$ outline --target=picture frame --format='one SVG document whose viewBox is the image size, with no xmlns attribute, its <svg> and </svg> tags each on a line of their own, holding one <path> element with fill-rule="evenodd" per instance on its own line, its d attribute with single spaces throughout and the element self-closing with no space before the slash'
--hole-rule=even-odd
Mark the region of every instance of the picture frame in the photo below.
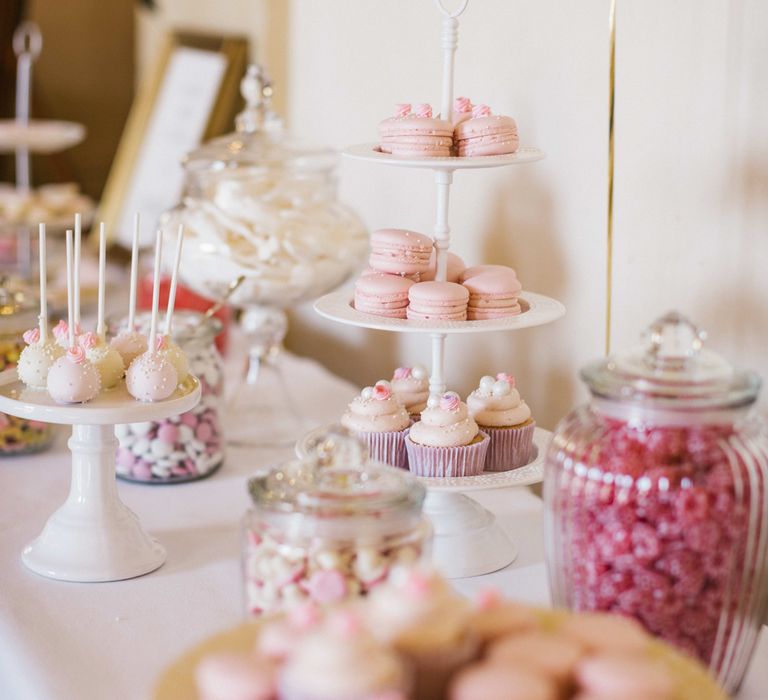
<svg viewBox="0 0 768 700">
<path fill-rule="evenodd" d="M 131 248 L 133 214 L 138 211 L 142 216 L 141 247 L 150 246 L 154 238 L 154 230 L 162 213 L 179 202 L 183 184 L 182 157 L 204 141 L 232 130 L 234 118 L 242 103 L 239 86 L 248 64 L 248 38 L 237 35 L 210 35 L 179 31 L 168 34 L 133 102 L 105 187 L 95 221 L 105 221 L 110 243 Z"/>
</svg>

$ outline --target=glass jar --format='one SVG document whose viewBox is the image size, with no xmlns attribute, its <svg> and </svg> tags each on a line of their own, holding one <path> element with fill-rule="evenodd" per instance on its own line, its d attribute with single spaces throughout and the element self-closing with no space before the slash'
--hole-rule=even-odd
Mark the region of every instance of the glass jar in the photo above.
<svg viewBox="0 0 768 700">
<path fill-rule="evenodd" d="M 27 329 L 36 327 L 38 323 L 36 302 L 21 289 L 13 289 L 3 280 L 0 290 L 0 372 L 15 367 L 21 352 L 26 345 L 21 337 Z M 55 436 L 55 431 L 53 425 L 0 413 L 0 457 L 27 454 L 44 450 L 50 446 Z"/>
<path fill-rule="evenodd" d="M 366 594 L 383 581 L 393 566 L 410 566 L 427 556 L 431 538 L 431 526 L 421 511 L 426 489 L 408 474 L 374 463 L 353 467 L 318 467 L 314 461 L 291 462 L 263 472 L 249 481 L 249 489 L 254 505 L 245 518 L 243 548 L 243 570 L 246 613 L 253 616 L 285 609 L 308 600 L 324 605 Z"/>
<path fill-rule="evenodd" d="M 735 692 L 745 674 L 766 609 L 766 548 L 768 544 L 768 502 L 765 489 L 768 466 L 768 444 L 763 425 L 750 413 L 761 384 L 755 373 L 733 369 L 724 359 L 702 347 L 704 335 L 684 317 L 672 312 L 651 325 L 645 346 L 588 365 L 581 374 L 592 394 L 592 402 L 575 410 L 559 424 L 547 456 L 544 487 L 548 571 L 555 604 L 579 610 L 610 611 L 636 618 L 652 633 L 703 660 L 727 692 Z"/>
<path fill-rule="evenodd" d="M 212 475 L 224 461 L 224 441 L 219 413 L 224 387 L 223 363 L 214 341 L 221 329 L 221 323 L 215 318 L 205 319 L 203 314 L 190 311 L 179 311 L 174 314 L 172 337 L 187 355 L 190 373 L 199 379 L 201 386 L 201 401 L 188 412 L 159 421 L 117 425 L 115 431 L 120 443 L 116 459 L 116 476 L 126 480 L 157 484 L 178 483 L 200 479 Z M 149 329 L 150 313 L 137 314 L 136 323 L 138 330 L 143 331 Z"/>
</svg>

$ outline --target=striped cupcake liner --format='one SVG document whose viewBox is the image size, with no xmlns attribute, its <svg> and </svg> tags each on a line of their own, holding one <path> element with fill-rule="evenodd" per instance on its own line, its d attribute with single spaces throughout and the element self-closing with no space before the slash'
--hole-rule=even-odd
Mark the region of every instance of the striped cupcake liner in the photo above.
<svg viewBox="0 0 768 700">
<path fill-rule="evenodd" d="M 367 444 L 370 459 L 404 469 L 408 469 L 408 462 L 404 440 L 410 428 L 406 428 L 400 431 L 384 432 L 359 432 L 355 433 Z"/>
<path fill-rule="evenodd" d="M 533 440 L 535 428 L 535 421 L 531 420 L 529 424 L 522 427 L 506 427 L 498 428 L 483 426 L 482 430 L 487 433 L 490 439 L 485 464 L 485 471 L 495 472 L 512 470 L 526 465 L 531 461 L 533 454 Z"/>
<path fill-rule="evenodd" d="M 454 477 L 473 476 L 483 472 L 485 458 L 489 443 L 488 435 L 481 431 L 479 434 L 482 439 L 465 446 L 451 447 L 436 447 L 421 445 L 412 441 L 408 436 L 405 441 L 407 452 L 409 470 L 417 476 L 432 477 Z"/>
</svg>

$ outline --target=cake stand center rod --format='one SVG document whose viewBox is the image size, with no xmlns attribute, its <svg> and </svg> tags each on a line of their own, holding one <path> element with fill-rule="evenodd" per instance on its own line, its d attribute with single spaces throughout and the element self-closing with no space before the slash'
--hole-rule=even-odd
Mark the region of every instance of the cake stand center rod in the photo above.
<svg viewBox="0 0 768 700">
<path fill-rule="evenodd" d="M 112 425 L 76 425 L 72 426 L 72 435 L 68 442 L 72 457 L 72 478 L 68 501 L 75 507 L 81 508 L 85 517 L 90 517 L 103 508 L 103 504 L 118 498 L 115 476 L 113 468 L 116 451 L 119 445 Z"/>
<path fill-rule="evenodd" d="M 435 333 L 431 334 L 432 344 L 432 370 L 429 382 L 430 395 L 441 395 L 446 392 L 447 386 L 444 367 L 445 365 L 445 346 L 446 334 Z"/>
<path fill-rule="evenodd" d="M 445 281 L 447 276 L 447 253 L 450 246 L 450 228 L 448 222 L 450 188 L 453 178 L 453 170 L 439 170 L 435 172 L 436 194 L 436 220 L 434 228 L 436 255 L 436 264 L 435 281 Z"/>
</svg>

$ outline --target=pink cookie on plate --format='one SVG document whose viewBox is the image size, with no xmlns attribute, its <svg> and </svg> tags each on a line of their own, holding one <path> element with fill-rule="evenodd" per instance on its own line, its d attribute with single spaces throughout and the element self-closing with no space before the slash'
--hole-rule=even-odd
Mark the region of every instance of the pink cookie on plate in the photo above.
<svg viewBox="0 0 768 700">
<path fill-rule="evenodd" d="M 469 297 L 469 291 L 461 285 L 450 282 L 429 281 L 414 284 L 408 291 L 409 305 L 407 311 L 407 318 L 418 320 L 467 320 L 467 304 Z"/>
<path fill-rule="evenodd" d="M 522 287 L 517 277 L 506 273 L 492 272 L 487 272 L 472 277 L 466 280 L 463 285 L 468 291 L 469 296 L 467 314 L 467 320 L 481 320 L 505 317 L 518 314 L 522 311 L 518 299 Z"/>
<path fill-rule="evenodd" d="M 459 282 L 461 275 L 466 268 L 464 261 L 457 255 L 451 252 L 447 252 L 447 270 L 446 281 L 451 282 Z M 436 252 L 434 249 L 430 257 L 429 269 L 421 274 L 420 281 L 434 281 L 436 273 Z"/>
<path fill-rule="evenodd" d="M 519 141 L 516 122 L 510 116 L 492 115 L 487 105 L 476 105 L 472 110 L 472 118 L 457 124 L 454 135 L 458 155 L 465 157 L 499 155 L 508 154 L 516 152 L 519 146 Z"/>
<path fill-rule="evenodd" d="M 410 104 L 397 104 L 395 116 L 384 120 L 379 125 L 380 142 L 379 147 L 382 152 L 406 157 L 443 157 L 450 156 L 453 142 L 453 125 L 449 122 L 432 116 L 432 110 L 429 104 L 418 104 L 412 109 Z"/>
<path fill-rule="evenodd" d="M 370 238 L 371 252 L 369 259 L 369 265 L 374 269 L 380 272 L 401 275 L 412 275 L 424 272 L 429 269 L 431 253 L 434 249 L 432 240 L 429 236 L 405 229 L 380 229 L 372 233 Z"/>
<path fill-rule="evenodd" d="M 406 311 L 408 304 L 408 295 L 410 287 L 415 283 L 411 280 L 397 275 L 379 274 L 361 276 L 355 284 L 354 303 L 355 309 L 365 313 L 394 318 L 406 318 Z"/>
</svg>

